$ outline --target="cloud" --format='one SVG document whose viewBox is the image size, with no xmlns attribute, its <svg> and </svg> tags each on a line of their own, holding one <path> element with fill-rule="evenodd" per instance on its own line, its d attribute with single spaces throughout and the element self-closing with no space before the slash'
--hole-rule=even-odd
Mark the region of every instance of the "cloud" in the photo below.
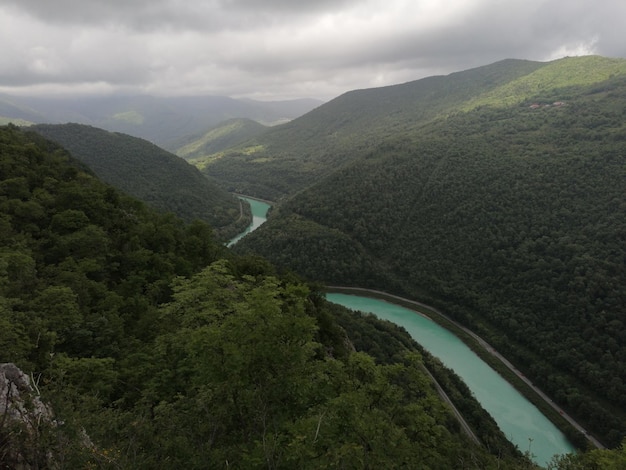
<svg viewBox="0 0 626 470">
<path fill-rule="evenodd" d="M 0 91 L 22 93 L 87 90 L 142 92 L 157 94 L 218 94 L 264 98 L 318 97 L 328 99 L 350 89 L 386 85 L 483 65 L 505 58 L 548 60 L 567 55 L 595 53 L 617 57 L 626 57 L 626 36 L 620 23 L 626 15 L 626 3 L 619 0 L 383 0 L 323 0 L 300 2 L 289 0 L 71 0 L 0 0 L 0 39 L 4 47 L 0 60 Z"/>
</svg>

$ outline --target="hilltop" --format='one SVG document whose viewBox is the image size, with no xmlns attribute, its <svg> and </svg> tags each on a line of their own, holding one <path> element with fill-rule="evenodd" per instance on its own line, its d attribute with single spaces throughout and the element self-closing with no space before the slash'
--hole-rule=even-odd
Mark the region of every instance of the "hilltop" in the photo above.
<svg viewBox="0 0 626 470">
<path fill-rule="evenodd" d="M 181 138 L 191 135 L 197 135 L 224 121 L 235 118 L 246 118 L 254 120 L 265 125 L 272 125 L 286 122 L 299 116 L 320 105 L 321 101 L 309 99 L 263 102 L 252 100 L 241 100 L 223 96 L 197 96 L 163 97 L 145 95 L 77 96 L 55 96 L 49 97 L 0 95 L 0 121 L 13 123 L 62 124 L 70 122 L 83 124 L 140 137 L 169 150 L 173 150 L 171 145 Z"/>
<path fill-rule="evenodd" d="M 8 468 L 35 467 L 155 469 L 160 467 L 198 469 L 223 467 L 256 468 L 312 469 L 363 466 L 365 462 L 377 468 L 452 468 L 460 461 L 475 469 L 528 468 L 531 464 L 506 439 L 457 378 L 433 359 L 424 357 L 405 331 L 371 317 L 360 316 L 325 301 L 321 293 L 292 274 L 281 275 L 261 257 L 238 257 L 212 237 L 210 227 L 199 221 L 188 224 L 170 214 L 163 215 L 101 181 L 64 149 L 38 135 L 12 126 L 0 128 L 0 367 L 3 410 L 0 421 L 0 461 Z M 484 446 L 468 439 L 425 370 L 427 364 L 472 423 Z"/>
</svg>

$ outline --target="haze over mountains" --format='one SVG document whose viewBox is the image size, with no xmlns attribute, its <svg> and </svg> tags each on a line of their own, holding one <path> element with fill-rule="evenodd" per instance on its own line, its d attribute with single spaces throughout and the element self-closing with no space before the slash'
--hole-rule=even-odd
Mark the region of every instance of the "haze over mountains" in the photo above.
<svg viewBox="0 0 626 470">
<path fill-rule="evenodd" d="M 233 248 L 240 252 L 256 252 L 317 282 L 375 288 L 433 302 L 476 331 L 480 331 L 528 375 L 609 445 L 617 445 L 626 433 L 626 349 L 626 238 L 626 170 L 626 60 L 591 56 L 544 63 L 510 60 L 443 77 L 434 77 L 401 85 L 348 93 L 289 123 L 272 129 L 245 144 L 207 157 L 201 168 L 227 188 L 259 197 L 283 201 L 267 223 Z"/>
<path fill-rule="evenodd" d="M 266 102 L 217 96 L 160 97 L 144 95 L 124 96 L 75 96 L 33 97 L 0 95 L 0 121 L 19 120 L 25 123 L 80 123 L 112 131 L 121 132 L 146 139 L 168 149 L 178 138 L 201 133 L 223 121 L 234 118 L 247 118 L 268 125 L 284 122 L 301 115 L 321 104 L 319 100 L 306 99 L 285 101 Z"/>
<path fill-rule="evenodd" d="M 163 212 L 172 212 L 187 222 L 199 219 L 209 224 L 223 236 L 233 235 L 240 232 L 245 225 L 246 220 L 242 218 L 239 200 L 201 174 L 198 169 L 172 154 L 143 139 L 79 124 L 38 124 L 29 128 L 47 138 L 58 143 L 71 152 L 73 156 L 88 166 L 103 181 Z"/>
<path fill-rule="evenodd" d="M 357 466 L 366 459 L 378 468 L 450 468 L 459 460 L 471 461 L 474 468 L 526 468 L 531 463 L 505 437 L 456 376 L 431 357 L 421 356 L 419 347 L 400 329 L 372 318 L 360 317 L 324 300 L 322 293 L 290 274 L 282 275 L 262 257 L 239 257 L 213 238 L 210 226 L 197 220 L 188 224 L 171 215 L 162 215 L 101 181 L 63 148 L 31 131 L 3 125 L 0 129 L 0 398 L 0 461 L 5 468 L 48 467 L 120 469 L 189 468 L 221 468 L 226 461 L 241 468 L 265 468 L 268 457 L 279 469 Z M 425 372 L 426 363 L 471 423 L 484 446 L 469 439 Z M 390 452 L 389 435 L 395 436 Z"/>
</svg>

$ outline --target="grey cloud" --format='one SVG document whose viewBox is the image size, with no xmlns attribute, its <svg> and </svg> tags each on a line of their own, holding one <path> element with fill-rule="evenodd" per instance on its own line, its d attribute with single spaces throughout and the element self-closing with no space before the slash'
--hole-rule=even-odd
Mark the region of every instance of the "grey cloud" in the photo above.
<svg viewBox="0 0 626 470">
<path fill-rule="evenodd" d="M 174 30 L 189 29 L 205 31 L 246 28 L 279 22 L 287 17 L 306 16 L 327 10 L 336 11 L 342 7 L 366 2 L 362 0 L 314 0 L 308 1 L 278 0 L 190 0 L 182 2 L 174 0 L 57 0 L 53 1 L 31 0 L 0 0 L 0 6 L 5 5 L 44 21 L 62 24 L 87 24 L 96 25 L 115 24 L 142 31 L 149 31 L 161 28 L 169 28 Z"/>
<path fill-rule="evenodd" d="M 262 12 L 286 15 L 305 15 L 327 11 L 338 11 L 345 7 L 362 5 L 367 6 L 370 2 L 362 0 L 309 0 L 305 1 L 287 0 L 223 0 L 219 3 L 226 9 L 242 11 L 247 11 Z"/>
<path fill-rule="evenodd" d="M 0 38 L 3 42 L 3 53 L 0 57 L 0 89 L 36 84 L 66 87 L 76 83 L 99 83 L 162 94 L 206 93 L 275 98 L 308 96 L 330 98 L 350 89 L 384 85 L 421 78 L 427 75 L 453 72 L 507 58 L 546 60 L 563 55 L 590 52 L 617 57 L 626 57 L 626 33 L 620 23 L 626 16 L 626 2 L 619 0 L 453 0 L 443 3 L 436 0 L 342 0 L 297 1 L 293 0 L 80 0 L 0 0 Z"/>
</svg>

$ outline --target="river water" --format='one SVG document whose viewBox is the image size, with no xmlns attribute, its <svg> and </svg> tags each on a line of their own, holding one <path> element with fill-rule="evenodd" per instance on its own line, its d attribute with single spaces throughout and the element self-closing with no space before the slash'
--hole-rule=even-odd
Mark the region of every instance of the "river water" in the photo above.
<svg viewBox="0 0 626 470">
<path fill-rule="evenodd" d="M 251 224 L 241 233 L 229 241 L 227 245 L 229 247 L 233 245 L 246 235 L 256 229 L 267 220 L 267 214 L 271 206 L 270 204 L 254 199 L 241 196 L 239 198 L 247 202 L 251 205 L 252 219 Z"/>
<path fill-rule="evenodd" d="M 409 309 L 384 301 L 367 297 L 352 295 L 329 293 L 326 297 L 330 301 L 355 310 L 372 313 L 382 319 L 388 320 L 405 328 L 414 339 L 463 379 L 483 408 L 489 412 L 509 440 L 524 452 L 529 450 L 537 464 L 544 465 L 549 462 L 553 455 L 573 452 L 574 448 L 563 435 L 542 413 L 472 351 L 457 337 L 431 320 Z M 254 199 L 241 197 L 251 204 L 253 220 L 247 229 L 228 243 L 229 247 L 265 222 L 270 205 Z"/>
<path fill-rule="evenodd" d="M 430 319 L 411 310 L 382 300 L 352 295 L 329 293 L 326 297 L 330 301 L 355 310 L 372 313 L 382 319 L 388 320 L 405 328 L 413 338 L 432 354 L 438 358 L 464 380 L 476 398 L 495 420 L 508 439 L 524 452 L 529 450 L 537 464 L 545 465 L 553 455 L 573 452 L 574 448 L 560 431 L 532 404 L 496 372 L 492 369 L 456 336 Z"/>
</svg>

